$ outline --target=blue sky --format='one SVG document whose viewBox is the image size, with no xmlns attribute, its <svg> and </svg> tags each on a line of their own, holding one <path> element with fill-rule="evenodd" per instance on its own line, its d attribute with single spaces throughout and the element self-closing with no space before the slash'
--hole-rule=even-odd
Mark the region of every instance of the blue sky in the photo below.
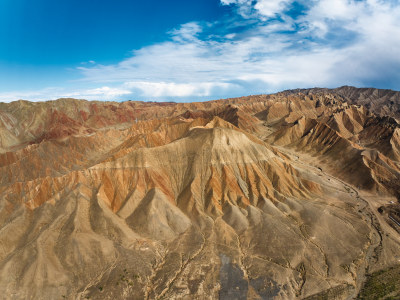
<svg viewBox="0 0 400 300">
<path fill-rule="evenodd" d="M 213 99 L 263 93 L 270 93 L 292 88 L 335 87 L 343 85 L 370 86 L 400 90 L 400 4 L 398 0 L 187 0 L 159 1 L 111 0 L 1 0 L 0 5 L 0 101 L 23 99 L 36 101 L 68 97 L 104 100 L 119 100 L 188 101 Z"/>
</svg>

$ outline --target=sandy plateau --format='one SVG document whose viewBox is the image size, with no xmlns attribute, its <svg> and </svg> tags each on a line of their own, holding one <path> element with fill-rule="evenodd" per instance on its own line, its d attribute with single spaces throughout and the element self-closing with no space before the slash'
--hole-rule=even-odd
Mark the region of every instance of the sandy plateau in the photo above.
<svg viewBox="0 0 400 300">
<path fill-rule="evenodd" d="M 102 102 L 68 99 L 35 103 L 20 101 L 0 105 L 0 296 L 5 299 L 400 299 L 400 92 L 344 87 L 333 90 L 324 89 L 294 90 L 271 95 L 262 95 L 197 103 Z"/>
</svg>

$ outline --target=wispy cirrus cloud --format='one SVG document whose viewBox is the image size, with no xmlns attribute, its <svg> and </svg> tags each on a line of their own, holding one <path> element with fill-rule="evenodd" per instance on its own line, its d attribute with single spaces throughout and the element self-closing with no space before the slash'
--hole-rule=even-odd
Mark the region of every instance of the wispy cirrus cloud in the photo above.
<svg viewBox="0 0 400 300">
<path fill-rule="evenodd" d="M 278 91 L 289 88 L 322 86 L 333 87 L 346 84 L 353 85 L 400 89 L 400 57 L 397 52 L 400 47 L 400 3 L 396 0 L 316 0 L 310 1 L 276 0 L 221 0 L 221 5 L 230 5 L 234 14 L 214 23 L 190 22 L 170 31 L 170 37 L 167 41 L 131 51 L 131 56 L 115 64 L 89 63 L 76 68 L 81 75 L 80 83 L 101 87 L 69 92 L 82 98 L 159 100 L 208 99 Z"/>
</svg>

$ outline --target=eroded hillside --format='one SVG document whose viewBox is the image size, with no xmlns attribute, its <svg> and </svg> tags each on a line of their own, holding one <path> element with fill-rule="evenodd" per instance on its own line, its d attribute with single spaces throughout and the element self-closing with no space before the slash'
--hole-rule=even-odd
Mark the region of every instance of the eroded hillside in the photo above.
<svg viewBox="0 0 400 300">
<path fill-rule="evenodd" d="M 396 269 L 400 262 L 400 126 L 396 119 L 399 115 L 384 101 L 369 97 L 368 92 L 347 87 L 335 90 L 306 90 L 196 103 L 98 102 L 70 99 L 36 103 L 21 101 L 0 105 L 0 293 L 9 299 L 318 299 L 352 299 L 368 290 L 368 274 Z M 398 103 L 399 96 L 389 95 Z M 391 290 L 392 296 L 400 291 Z"/>
</svg>

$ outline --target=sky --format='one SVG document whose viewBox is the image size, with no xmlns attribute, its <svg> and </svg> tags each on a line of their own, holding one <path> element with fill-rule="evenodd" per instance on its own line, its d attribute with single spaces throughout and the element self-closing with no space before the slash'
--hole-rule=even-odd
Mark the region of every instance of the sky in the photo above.
<svg viewBox="0 0 400 300">
<path fill-rule="evenodd" d="M 22 99 L 36 101 L 69 97 L 92 100 L 197 101 L 277 92 L 286 89 L 320 87 L 332 88 L 346 85 L 400 90 L 400 0 L 158 0 L 0 0 L 0 101 L 6 102 Z"/>
</svg>

